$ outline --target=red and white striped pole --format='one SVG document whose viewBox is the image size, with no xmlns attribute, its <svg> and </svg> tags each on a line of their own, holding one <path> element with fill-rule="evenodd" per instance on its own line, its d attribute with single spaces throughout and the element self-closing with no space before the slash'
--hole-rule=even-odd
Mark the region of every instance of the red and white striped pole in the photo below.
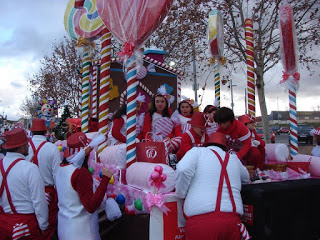
<svg viewBox="0 0 320 240">
<path fill-rule="evenodd" d="M 247 96 L 248 102 L 247 100 L 248 108 L 248 112 L 251 116 L 255 117 L 255 82 L 254 61 L 254 54 L 253 33 L 253 20 L 249 18 L 248 17 L 245 21 L 245 31 L 246 49 L 247 69 Z"/>
<path fill-rule="evenodd" d="M 92 116 L 93 118 L 97 118 L 98 117 L 97 112 L 98 112 L 97 109 L 97 66 L 95 65 L 93 65 L 92 70 L 93 68 L 92 75 Z"/>
<path fill-rule="evenodd" d="M 102 29 L 102 38 L 101 36 L 102 41 L 101 58 L 100 77 L 99 106 L 99 132 L 104 135 L 106 135 L 108 131 L 108 118 L 107 116 L 109 112 L 109 97 L 110 75 L 110 71 L 111 49 L 111 34 L 107 28 Z M 98 150 L 99 155 L 107 145 L 106 141 L 99 145 Z"/>
<path fill-rule="evenodd" d="M 181 78 L 178 74 L 177 79 L 177 107 L 178 107 L 181 100 Z"/>
</svg>

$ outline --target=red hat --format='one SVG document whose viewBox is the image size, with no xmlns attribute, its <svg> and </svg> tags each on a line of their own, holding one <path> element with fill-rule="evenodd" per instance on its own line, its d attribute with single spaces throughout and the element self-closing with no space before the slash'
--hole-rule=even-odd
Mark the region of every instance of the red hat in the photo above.
<svg viewBox="0 0 320 240">
<path fill-rule="evenodd" d="M 206 126 L 206 120 L 204 114 L 201 112 L 194 112 L 190 121 L 187 122 L 190 124 L 192 124 L 190 125 L 196 127 L 205 128 Z"/>
<path fill-rule="evenodd" d="M 38 131 L 46 131 L 47 129 L 45 124 L 45 120 L 44 119 L 40 119 L 34 118 L 32 120 L 32 127 L 28 129 L 33 132 Z"/>
<path fill-rule="evenodd" d="M 15 128 L 15 129 L 5 132 L 5 142 L 2 146 L 2 148 L 7 149 L 12 149 L 17 147 L 22 146 L 28 143 L 28 138 L 26 133 L 24 129 L 22 128 Z"/>
<path fill-rule="evenodd" d="M 255 122 L 255 121 L 251 115 L 247 114 L 240 116 L 238 118 L 239 121 L 245 124 Z"/>
<path fill-rule="evenodd" d="M 85 148 L 90 142 L 85 133 L 81 132 L 76 132 L 67 138 L 67 147 L 64 152 L 64 157 L 67 158 L 74 154 L 78 153 L 80 150 Z"/>
<path fill-rule="evenodd" d="M 206 146 L 211 143 L 213 143 L 221 145 L 227 147 L 226 138 L 225 134 L 218 132 L 214 132 L 216 133 L 212 133 L 209 137 L 208 141 L 204 144 Z"/>
</svg>

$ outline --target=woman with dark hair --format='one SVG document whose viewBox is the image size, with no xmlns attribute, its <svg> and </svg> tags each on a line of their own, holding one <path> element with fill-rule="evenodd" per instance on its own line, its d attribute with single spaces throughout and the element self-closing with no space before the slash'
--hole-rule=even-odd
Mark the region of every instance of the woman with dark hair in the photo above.
<svg viewBox="0 0 320 240">
<path fill-rule="evenodd" d="M 178 108 L 173 114 L 171 118 L 171 119 L 174 123 L 174 135 L 177 137 L 182 137 L 183 133 L 191 129 L 191 125 L 187 123 L 190 121 L 194 111 L 193 107 L 194 101 L 189 99 L 185 99 L 180 102 Z"/>
<path fill-rule="evenodd" d="M 100 141 L 93 139 L 89 146 L 89 141 L 84 133 L 78 132 L 70 136 L 67 140 L 67 148 L 64 152 L 64 159 L 58 169 L 56 177 L 56 186 L 59 200 L 58 205 L 59 209 L 58 216 L 58 236 L 60 240 L 74 240 L 78 239 L 99 240 L 100 238 L 98 227 L 97 209 L 98 209 L 102 202 L 107 189 L 108 183 L 113 174 L 109 169 L 105 168 L 102 169 L 102 178 L 100 183 L 95 192 L 93 190 L 93 179 L 88 169 L 88 158 L 91 148 L 103 141 Z M 97 142 L 94 146 L 93 142 Z"/>
<path fill-rule="evenodd" d="M 143 139 L 148 139 L 153 140 L 157 139 L 155 135 L 159 135 L 159 139 L 157 140 L 162 140 L 166 138 L 166 137 L 170 137 L 169 138 L 173 136 L 172 131 L 172 130 L 169 125 L 168 131 L 161 132 L 156 132 L 157 126 L 161 121 L 159 122 L 160 119 L 165 119 L 165 122 L 167 119 L 169 124 L 170 125 L 170 122 L 173 128 L 173 124 L 170 118 L 171 114 L 169 108 L 167 98 L 167 96 L 159 93 L 154 96 L 152 100 L 152 104 L 150 109 L 145 115 L 142 132 L 142 135 Z"/>
<path fill-rule="evenodd" d="M 122 143 L 126 143 L 126 115 L 127 105 L 123 104 L 114 114 L 112 118 L 112 121 L 108 135 L 108 145 L 110 146 Z M 141 136 L 139 136 L 141 131 L 141 121 L 139 121 L 139 116 L 137 116 L 136 134 L 138 139 L 141 139 Z M 139 94 L 137 98 L 137 112 L 138 112 L 140 108 L 142 103 L 145 101 L 145 97 L 140 94 Z"/>
</svg>

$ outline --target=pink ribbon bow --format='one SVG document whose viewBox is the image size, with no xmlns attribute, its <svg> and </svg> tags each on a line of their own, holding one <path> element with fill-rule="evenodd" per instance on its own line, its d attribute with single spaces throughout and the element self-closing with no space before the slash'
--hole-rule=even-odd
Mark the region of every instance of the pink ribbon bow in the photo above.
<svg viewBox="0 0 320 240">
<path fill-rule="evenodd" d="M 118 52 L 118 55 L 123 57 L 128 56 L 128 58 L 130 58 L 135 48 L 135 46 L 130 43 L 126 42 L 125 44 L 124 42 L 124 46 L 122 50 L 123 51 Z"/>
<path fill-rule="evenodd" d="M 145 208 L 149 213 L 154 205 L 155 206 L 156 206 L 163 212 L 167 215 L 170 210 L 169 208 L 165 206 L 164 202 L 166 198 L 166 197 L 162 196 L 164 195 L 160 193 L 160 194 L 155 195 L 150 192 L 148 192 L 143 199 L 143 204 Z"/>
<path fill-rule="evenodd" d="M 290 76 L 294 76 L 293 77 L 297 83 L 300 79 L 300 73 L 296 72 L 295 71 L 292 75 L 287 73 L 288 72 L 283 72 L 282 79 L 280 82 L 280 84 L 286 81 Z"/>
</svg>

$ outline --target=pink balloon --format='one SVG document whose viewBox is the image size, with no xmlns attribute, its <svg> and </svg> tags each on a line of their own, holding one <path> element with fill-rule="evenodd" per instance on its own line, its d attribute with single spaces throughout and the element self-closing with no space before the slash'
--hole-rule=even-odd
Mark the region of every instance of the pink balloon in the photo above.
<svg viewBox="0 0 320 240">
<path fill-rule="evenodd" d="M 151 179 L 154 181 L 158 180 L 160 176 L 160 174 L 159 173 L 155 171 L 155 173 L 154 171 L 151 175 Z"/>
<path fill-rule="evenodd" d="M 169 11 L 174 0 L 120 0 L 97 0 L 97 10 L 101 18 L 111 33 L 124 43 L 127 42 L 136 47 L 140 46 L 158 27 L 164 19 Z"/>
<path fill-rule="evenodd" d="M 163 168 L 159 165 L 158 165 L 153 169 L 160 174 L 162 174 L 163 170 Z"/>
<path fill-rule="evenodd" d="M 162 182 L 164 182 L 166 180 L 167 176 L 167 175 L 163 173 L 163 175 L 162 173 L 160 177 Z"/>
</svg>

